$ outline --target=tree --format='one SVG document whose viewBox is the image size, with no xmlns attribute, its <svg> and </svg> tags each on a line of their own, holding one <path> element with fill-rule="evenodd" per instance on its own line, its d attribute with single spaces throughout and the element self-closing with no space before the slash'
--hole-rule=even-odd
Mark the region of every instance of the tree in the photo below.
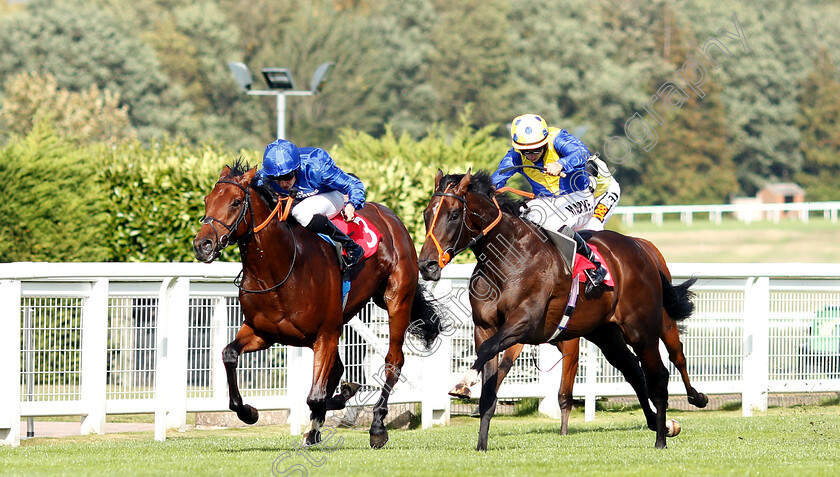
<svg viewBox="0 0 840 477">
<path fill-rule="evenodd" d="M 88 6 L 77 0 L 68 0 L 53 2 L 37 0 L 27 3 L 25 11 L 0 19 L 0 76 L 6 77 L 23 72 L 53 75 L 60 89 L 76 92 L 84 91 L 92 86 L 119 94 L 123 105 L 129 106 L 129 115 L 140 136 L 145 138 L 167 134 L 175 134 L 188 127 L 190 105 L 183 102 L 178 88 L 170 86 L 152 50 L 139 39 L 136 33 L 108 11 Z"/>
<path fill-rule="evenodd" d="M 840 177 L 840 82 L 837 78 L 838 72 L 826 50 L 822 50 L 816 60 L 814 68 L 802 82 L 798 99 L 799 107 L 796 123 L 802 134 L 801 152 L 804 158 L 802 171 L 795 176 L 797 182 L 805 188 L 808 200 L 840 200 L 840 193 L 836 185 L 837 178 Z"/>
<path fill-rule="evenodd" d="M 130 125 L 127 106 L 119 106 L 119 95 L 107 91 L 101 91 L 94 85 L 80 93 L 59 90 L 55 78 L 50 75 L 41 76 L 25 73 L 12 76 L 5 85 L 5 95 L 0 106 L 0 120 L 8 132 L 23 136 L 27 135 L 37 123 L 48 122 L 52 124 L 56 132 L 63 137 L 82 143 L 106 142 L 112 144 L 135 138 L 137 134 Z"/>
</svg>

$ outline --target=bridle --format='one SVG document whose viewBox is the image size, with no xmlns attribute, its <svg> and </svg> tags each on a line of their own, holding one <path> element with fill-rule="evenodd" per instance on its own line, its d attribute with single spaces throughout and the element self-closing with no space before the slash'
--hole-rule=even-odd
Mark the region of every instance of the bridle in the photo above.
<svg viewBox="0 0 840 477">
<path fill-rule="evenodd" d="M 239 188 L 245 195 L 239 212 L 234 222 L 230 225 L 214 217 L 205 215 L 201 220 L 201 224 L 209 224 L 215 233 L 217 246 L 214 254 L 216 259 L 220 256 L 223 249 L 230 245 L 229 238 L 244 220 L 248 226 L 249 230 L 235 241 L 238 243 L 258 233 L 269 224 L 281 209 L 281 205 L 285 202 L 286 206 L 280 214 L 278 220 L 284 223 L 289 230 L 292 240 L 293 258 L 288 273 L 282 281 L 269 288 L 258 290 L 247 289 L 242 286 L 244 267 L 234 280 L 234 284 L 243 292 L 252 293 L 265 293 L 276 289 L 283 285 L 289 278 L 296 262 L 297 252 L 297 246 L 295 237 L 286 220 L 289 214 L 293 200 L 292 196 L 278 199 L 276 206 L 269 215 L 260 225 L 254 226 L 254 214 L 251 202 L 250 183 L 247 188 L 236 182 L 227 180 L 220 180 L 215 184 L 230 184 Z M 218 223 L 227 229 L 227 233 L 220 237 L 214 223 Z M 250 212 L 250 223 L 245 220 L 246 212 Z"/>
<path fill-rule="evenodd" d="M 433 193 L 432 198 L 437 197 L 449 197 L 457 199 L 462 203 L 463 211 L 456 240 L 452 243 L 455 245 L 444 250 L 434 233 L 434 229 L 439 215 L 442 208 L 440 202 L 430 225 L 426 238 L 431 239 L 438 251 L 438 264 L 441 269 L 445 267 L 456 255 L 473 246 L 500 222 L 503 214 L 495 196 L 492 199 L 498 211 L 498 216 L 488 226 L 481 230 L 475 230 L 466 223 L 467 212 L 476 216 L 483 218 L 484 217 L 470 210 L 467 206 L 466 198 L 449 191 L 452 184 L 450 184 L 441 192 Z M 461 237 L 465 226 L 470 233 L 477 232 L 475 236 L 470 239 L 466 245 L 455 250 L 454 246 L 461 242 Z"/>
</svg>

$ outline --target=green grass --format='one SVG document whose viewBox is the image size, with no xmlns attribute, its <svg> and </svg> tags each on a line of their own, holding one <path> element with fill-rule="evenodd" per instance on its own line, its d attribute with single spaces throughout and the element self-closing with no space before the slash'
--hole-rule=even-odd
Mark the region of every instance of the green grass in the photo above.
<svg viewBox="0 0 840 477">
<path fill-rule="evenodd" d="M 710 262 L 714 263 L 735 262 L 763 263 L 798 262 L 814 263 L 821 262 L 840 262 L 840 225 L 820 218 L 812 218 L 808 225 L 796 220 L 783 220 L 777 224 L 769 221 L 755 222 L 747 224 L 731 219 L 724 219 L 720 226 L 701 218 L 695 217 L 693 225 L 689 226 L 675 220 L 667 221 L 661 226 L 653 224 L 646 219 L 637 219 L 633 226 L 628 226 L 620 222 L 620 217 L 610 221 L 610 228 L 628 235 L 643 237 L 653 242 L 662 252 L 668 262 Z"/>
<path fill-rule="evenodd" d="M 840 460 L 840 405 L 775 408 L 751 418 L 742 418 L 739 411 L 673 411 L 668 415 L 681 421 L 683 434 L 669 440 L 667 450 L 653 449 L 654 434 L 643 428 L 641 410 L 601 412 L 593 423 L 584 423 L 581 409 L 573 412 L 569 436 L 560 436 L 558 422 L 539 417 L 499 417 L 492 421 L 488 453 L 474 452 L 479 420 L 465 417 L 454 418 L 450 426 L 425 430 L 391 431 L 391 439 L 384 450 L 369 450 L 367 432 L 341 429 L 331 442 L 342 443 L 333 453 L 313 449 L 308 456 L 321 467 L 308 462 L 305 455 L 296 453 L 299 437 L 289 435 L 284 427 L 273 427 L 170 433 L 166 442 L 153 442 L 151 433 L 118 434 L 55 439 L 41 438 L 24 441 L 21 447 L 0 449 L 0 474 L 11 475 L 271 475 L 272 462 L 287 451 L 286 460 L 279 464 L 278 473 L 296 463 L 306 467 L 311 475 L 431 476 L 446 475 L 646 475 L 836 475 Z"/>
</svg>

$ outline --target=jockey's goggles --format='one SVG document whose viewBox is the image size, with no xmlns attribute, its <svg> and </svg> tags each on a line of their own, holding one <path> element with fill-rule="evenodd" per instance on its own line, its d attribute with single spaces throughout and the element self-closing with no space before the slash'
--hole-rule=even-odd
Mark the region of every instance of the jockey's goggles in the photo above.
<svg viewBox="0 0 840 477">
<path fill-rule="evenodd" d="M 520 150 L 521 153 L 525 155 L 538 155 L 542 154 L 545 150 L 544 146 L 539 148 L 533 149 L 524 149 Z"/>
<path fill-rule="evenodd" d="M 281 175 L 272 175 L 268 176 L 271 180 L 278 181 L 286 181 L 290 180 L 294 177 L 295 173 L 295 171 L 291 171 L 291 172 Z"/>
</svg>

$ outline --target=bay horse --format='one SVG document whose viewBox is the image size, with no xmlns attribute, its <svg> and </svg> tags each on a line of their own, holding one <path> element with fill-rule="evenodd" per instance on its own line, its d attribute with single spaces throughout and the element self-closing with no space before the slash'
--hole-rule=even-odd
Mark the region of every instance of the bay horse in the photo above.
<svg viewBox="0 0 840 477">
<path fill-rule="evenodd" d="M 696 390 L 691 384 L 687 369 L 687 362 L 680 339 L 680 335 L 678 323 L 669 317 L 667 312 L 663 307 L 662 318 L 662 329 L 660 338 L 668 351 L 670 360 L 680 373 L 686 390 L 686 396 L 689 403 L 698 408 L 705 408 L 708 403 L 708 397 L 703 393 Z M 579 365 L 579 338 L 556 343 L 562 357 L 562 370 L 560 387 L 558 393 L 558 401 L 561 412 L 561 435 L 567 435 L 569 418 L 573 405 L 573 388 Z M 497 390 L 519 356 L 524 346 L 523 344 L 516 344 L 504 351 L 499 363 Z M 660 271 L 670 282 L 672 277 L 662 254 L 650 241 L 639 237 L 633 237 L 648 253 L 656 263 Z M 641 406 L 649 406 L 649 402 L 642 402 Z M 582 231 L 582 235 L 587 236 L 588 232 Z"/>
<path fill-rule="evenodd" d="M 483 379 L 479 408 L 481 418 L 477 450 L 486 451 L 490 421 L 495 410 L 500 353 L 517 344 L 541 344 L 554 336 L 567 304 L 572 281 L 553 242 L 545 238 L 535 225 L 519 217 L 519 205 L 497 200 L 490 176 L 486 172 L 445 175 L 439 170 L 435 179 L 434 193 L 424 212 L 427 236 L 419 257 L 421 275 L 427 280 L 438 281 L 443 266 L 456 254 L 470 247 L 475 252 L 477 262 L 470 280 L 470 301 L 472 309 L 477 359 L 464 378 L 449 394 L 467 399 L 481 371 Z M 689 289 L 693 279 L 675 287 L 658 268 L 656 262 L 637 240 L 612 231 L 601 231 L 591 235 L 589 243 L 598 246 L 616 285 L 609 289 L 602 286 L 589 296 L 581 293 L 573 317 L 558 338 L 561 342 L 585 336 L 600 348 L 608 362 L 621 371 L 642 402 L 651 399 L 654 409 L 642 406 L 649 428 L 656 431 L 655 448 L 666 448 L 667 369 L 662 362 L 658 346 L 664 308 L 672 320 L 680 321 L 689 317 L 693 309 Z"/>
<path fill-rule="evenodd" d="M 321 441 L 320 430 L 327 410 L 342 409 L 358 388 L 346 385 L 334 396 L 344 368 L 338 353 L 338 344 L 343 326 L 371 300 L 388 311 L 390 340 L 385 369 L 385 382 L 381 396 L 374 407 L 370 435 L 370 447 L 381 448 L 389 439 L 383 420 L 387 413 L 387 402 L 405 361 L 402 348 L 407 329 L 429 345 L 440 331 L 435 302 L 427 300 L 420 286 L 416 251 L 411 237 L 400 219 L 388 207 L 370 202 L 357 212 L 383 234 L 377 252 L 352 268 L 351 285 L 346 305 L 342 310 L 342 276 L 335 247 L 292 220 L 271 219 L 275 204 L 274 194 L 254 181 L 256 170 L 238 160 L 234 165 L 224 167 L 213 189 L 205 198 L 205 216 L 193 243 L 196 259 L 210 264 L 230 244 L 238 243 L 243 267 L 239 298 L 244 320 L 234 340 L 223 349 L 223 357 L 229 388 L 229 406 L 244 423 L 253 424 L 258 420 L 258 410 L 243 402 L 238 388 L 236 369 L 239 354 L 264 350 L 275 344 L 312 348 L 314 352 L 313 384 L 306 401 L 312 413 L 309 429 L 304 438 L 304 445 L 314 445 Z"/>
</svg>

